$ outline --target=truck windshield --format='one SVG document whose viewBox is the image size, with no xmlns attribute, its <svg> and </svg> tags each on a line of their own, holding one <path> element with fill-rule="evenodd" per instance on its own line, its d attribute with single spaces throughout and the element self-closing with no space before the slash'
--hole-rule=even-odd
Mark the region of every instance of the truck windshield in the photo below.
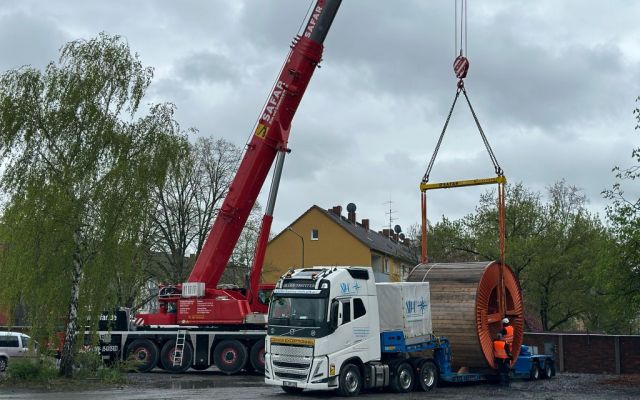
<svg viewBox="0 0 640 400">
<path fill-rule="evenodd" d="M 307 326 L 319 326 L 325 323 L 327 318 L 327 298 L 281 297 L 274 296 L 269 308 L 269 325 Z"/>
</svg>

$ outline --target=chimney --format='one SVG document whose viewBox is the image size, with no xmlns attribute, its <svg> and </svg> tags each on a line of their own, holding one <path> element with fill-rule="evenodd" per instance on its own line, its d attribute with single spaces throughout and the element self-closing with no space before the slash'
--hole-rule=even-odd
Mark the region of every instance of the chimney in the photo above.
<svg viewBox="0 0 640 400">
<path fill-rule="evenodd" d="M 349 211 L 348 214 L 348 220 L 353 224 L 357 223 L 356 222 L 356 215 L 355 211 Z"/>
<path fill-rule="evenodd" d="M 364 229 L 368 231 L 369 230 L 369 226 L 370 222 L 369 219 L 362 219 L 362 225 Z"/>
<path fill-rule="evenodd" d="M 383 229 L 382 234 L 382 235 L 386 237 L 390 237 L 391 233 L 391 230 L 389 229 Z"/>
<path fill-rule="evenodd" d="M 334 206 L 331 210 L 333 213 L 339 216 L 341 216 L 342 206 L 341 206 L 337 205 L 339 206 Z"/>
</svg>

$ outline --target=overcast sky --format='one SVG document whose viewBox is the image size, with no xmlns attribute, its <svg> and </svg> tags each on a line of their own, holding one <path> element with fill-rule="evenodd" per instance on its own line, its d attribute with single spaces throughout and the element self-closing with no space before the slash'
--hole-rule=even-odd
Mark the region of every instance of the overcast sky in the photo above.
<svg viewBox="0 0 640 400">
<path fill-rule="evenodd" d="M 406 228 L 420 219 L 418 188 L 455 93 L 455 80 L 451 67 L 454 56 L 453 0 L 344 0 L 326 41 L 322 68 L 317 70 L 295 117 L 275 214 L 274 231 L 278 232 L 315 203 L 324 208 L 355 202 L 358 220 L 369 217 L 373 229 L 388 226 L 389 200 L 396 223 Z M 603 214 L 606 202 L 599 193 L 612 185 L 614 165 L 631 165 L 631 149 L 640 142 L 632 113 L 639 90 L 640 52 L 640 2 L 631 0 L 607 1 L 550 1 L 469 0 L 468 21 L 470 70 L 466 85 L 472 102 L 507 178 L 539 192 L 560 179 L 584 189 L 593 211 Z M 148 102 L 174 102 L 178 108 L 177 119 L 184 128 L 196 127 L 203 136 L 227 139 L 243 147 L 311 1 L 307 0 L 202 0 L 178 1 L 2 0 L 0 10 L 0 71 L 28 64 L 39 67 L 56 58 L 58 50 L 68 40 L 94 37 L 100 32 L 123 35 L 147 66 L 155 67 L 155 78 L 147 98 Z M 432 182 L 493 176 L 493 168 L 465 105 L 458 105 L 431 176 Z M 483 188 L 447 190 L 432 194 L 428 212 L 432 220 L 444 214 L 454 219 L 473 211 Z M 261 199 L 264 205 L 269 184 L 265 185 Z M 637 185 L 627 191 L 638 193 Z"/>
</svg>

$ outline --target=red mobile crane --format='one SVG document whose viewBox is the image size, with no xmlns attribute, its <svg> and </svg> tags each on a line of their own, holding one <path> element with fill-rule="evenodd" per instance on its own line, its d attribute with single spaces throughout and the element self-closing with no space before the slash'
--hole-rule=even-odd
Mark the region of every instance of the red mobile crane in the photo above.
<svg viewBox="0 0 640 400">
<path fill-rule="evenodd" d="M 264 369 L 264 337 L 266 333 L 266 314 L 268 307 L 264 297 L 259 296 L 261 290 L 273 289 L 273 285 L 259 285 L 266 247 L 285 154 L 289 152 L 287 145 L 292 120 L 312 76 L 321 59 L 324 41 L 342 0 L 317 0 L 303 32 L 295 37 L 286 61 L 269 96 L 223 204 L 187 282 L 180 285 L 160 287 L 159 296 L 159 313 L 139 314 L 135 318 L 139 326 L 136 330 L 101 332 L 101 352 L 104 358 L 135 357 L 142 372 L 158 366 L 173 372 L 181 372 L 189 368 L 205 369 L 212 365 L 227 373 L 235 373 L 243 368 Z M 250 274 L 248 288 L 242 289 L 217 286 L 274 160 L 276 160 L 272 183 Z"/>
</svg>

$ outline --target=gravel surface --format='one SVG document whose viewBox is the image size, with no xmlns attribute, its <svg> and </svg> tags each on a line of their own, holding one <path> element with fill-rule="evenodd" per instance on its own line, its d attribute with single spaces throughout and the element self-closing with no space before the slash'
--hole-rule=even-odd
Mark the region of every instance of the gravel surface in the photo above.
<svg viewBox="0 0 640 400">
<path fill-rule="evenodd" d="M 262 376 L 251 375 L 227 376 L 212 370 L 202 372 L 192 372 L 187 374 L 175 375 L 158 372 L 139 374 L 130 374 L 130 383 L 126 385 L 101 389 L 88 389 L 80 386 L 71 390 L 12 388 L 7 386 L 0 388 L 0 399 L 84 400 L 89 399 L 112 400 L 117 399 L 148 400 L 175 399 L 186 400 L 211 399 L 256 400 L 264 398 L 287 400 L 288 399 L 328 399 L 336 396 L 331 392 L 308 392 L 294 396 L 285 394 L 277 387 L 264 386 Z M 377 391 L 362 394 L 360 398 L 367 399 L 486 399 L 560 399 L 564 400 L 581 399 L 640 399 L 640 375 L 599 375 L 562 373 L 550 380 L 530 381 L 513 381 L 510 388 L 502 388 L 488 384 L 478 384 L 458 386 L 439 387 L 430 393 L 418 392 L 399 394 Z"/>
</svg>

